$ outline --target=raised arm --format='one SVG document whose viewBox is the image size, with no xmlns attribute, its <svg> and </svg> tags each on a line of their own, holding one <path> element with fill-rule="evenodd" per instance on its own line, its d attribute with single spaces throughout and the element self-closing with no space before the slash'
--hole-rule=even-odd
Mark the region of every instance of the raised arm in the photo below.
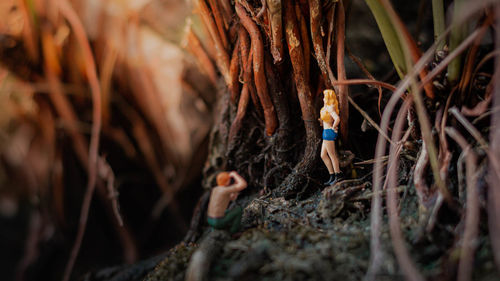
<svg viewBox="0 0 500 281">
<path fill-rule="evenodd" d="M 235 183 L 225 189 L 229 192 L 239 192 L 247 187 L 247 183 L 239 174 L 234 171 L 233 171 L 229 173 L 230 177 L 231 177 L 234 179 Z"/>
</svg>

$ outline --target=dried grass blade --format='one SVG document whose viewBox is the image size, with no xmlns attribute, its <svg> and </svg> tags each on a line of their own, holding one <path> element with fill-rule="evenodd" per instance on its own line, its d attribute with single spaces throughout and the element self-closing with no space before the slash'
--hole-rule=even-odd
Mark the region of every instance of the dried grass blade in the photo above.
<svg viewBox="0 0 500 281">
<path fill-rule="evenodd" d="M 371 208 L 371 240 L 370 244 L 371 250 L 370 264 L 365 278 L 368 280 L 375 280 L 375 277 L 379 270 L 381 264 L 382 254 L 380 246 L 380 233 L 382 209 L 380 193 L 381 187 L 381 183 L 383 172 L 383 163 L 380 161 L 376 161 L 373 170 L 373 194 Z M 380 126 L 383 132 L 387 133 L 391 115 L 398 101 L 410 85 L 410 81 L 418 74 L 433 57 L 437 45 L 436 41 L 421 57 L 400 84 L 389 100 L 385 108 L 381 119 Z M 379 134 L 376 147 L 374 160 L 383 157 L 386 147 L 386 143 L 383 136 Z M 484 6 L 492 1 L 483 1 L 482 5 L 472 5 L 469 10 L 467 15 L 462 15 L 459 24 L 467 20 L 470 16 L 484 8 Z M 496 248 L 500 253 L 500 239 L 494 243 L 498 243 Z M 450 31 L 449 27 L 441 36 L 446 36 Z M 500 237 L 500 227 L 496 229 L 497 237 Z M 498 143 L 500 143 L 500 130 L 498 130 Z M 500 256 L 498 256 L 496 261 L 500 266 Z M 467 42 L 462 42 L 463 46 L 467 46 Z M 498 194 L 498 203 L 500 200 L 500 191 Z M 494 208 L 493 202 L 489 207 Z M 496 182 L 500 181 L 500 177 L 496 179 Z M 443 66 L 442 61 L 438 67 Z M 500 120 L 500 110 L 499 112 L 498 120 Z M 490 227 L 493 223 L 490 220 Z M 500 101 L 497 106 L 500 107 Z M 500 207 L 500 203 L 496 205 Z M 499 223 L 494 224 L 499 226 Z M 500 76 L 500 72 L 497 74 Z M 500 215 L 497 218 L 500 219 Z M 500 209 L 498 212 L 500 214 Z"/>
<path fill-rule="evenodd" d="M 391 142 L 391 145 L 395 145 L 389 138 L 381 129 L 375 121 L 356 103 L 354 101 L 351 97 L 348 96 L 348 99 L 352 106 L 359 111 L 362 116 L 379 132 L 379 134 L 383 135 L 390 144 Z"/>
<path fill-rule="evenodd" d="M 399 37 L 389 16 L 387 12 L 384 8 L 380 1 L 376 0 L 365 0 L 375 18 L 380 30 L 390 56 L 392 60 L 397 72 L 401 78 L 404 78 L 404 74 L 408 72 L 405 65 L 404 54 Z"/>
<path fill-rule="evenodd" d="M 465 227 L 463 236 L 462 247 L 460 255 L 460 260 L 458 268 L 458 281 L 466 281 L 470 280 L 472 273 L 472 267 L 474 259 L 475 246 L 475 242 L 478 232 L 480 212 L 479 207 L 479 197 L 477 185 L 477 157 L 469 143 L 465 139 L 458 131 L 450 127 L 445 128 L 447 134 L 457 142 L 463 150 L 466 158 L 467 198 L 465 216 Z"/>
<path fill-rule="evenodd" d="M 376 80 L 366 79 L 349 79 L 347 80 L 339 81 L 334 81 L 333 84 L 334 86 L 341 85 L 372 85 L 376 87 L 382 87 L 394 92 L 396 89 L 396 87 L 392 85 L 391 84 Z"/>
<path fill-rule="evenodd" d="M 81 48 L 85 64 L 85 69 L 92 93 L 92 100 L 93 108 L 91 137 L 90 139 L 88 169 L 89 177 L 86 191 L 82 205 L 79 228 L 76 240 L 71 253 L 64 275 L 63 280 L 69 280 L 74 263 L 78 254 L 86 225 L 91 201 L 94 191 L 97 178 L 97 166 L 99 142 L 99 138 L 101 127 L 101 91 L 96 69 L 95 63 L 91 48 L 86 35 L 83 25 L 71 5 L 67 0 L 60 0 L 59 3 L 61 13 L 68 21 Z"/>
<path fill-rule="evenodd" d="M 392 242 L 397 259 L 407 280 L 416 281 L 421 281 L 425 280 L 421 273 L 419 272 L 411 258 L 406 247 L 400 223 L 398 211 L 398 195 L 396 190 L 397 182 L 397 169 L 389 169 L 387 177 L 388 178 L 387 193 L 387 204 L 391 237 L 392 237 Z M 406 115 L 409 108 L 408 103 L 408 100 L 398 113 L 396 119 L 392 136 L 392 142 L 398 142 L 401 137 Z M 392 146 L 389 155 L 389 162 L 394 167 L 398 167 L 399 153 L 396 146 Z"/>
<path fill-rule="evenodd" d="M 387 47 L 392 60 L 399 75 L 402 78 L 408 73 L 409 69 L 406 60 L 406 55 L 409 54 L 412 60 L 412 64 L 416 63 L 421 58 L 421 53 L 411 35 L 394 9 L 388 0 L 366 0 L 366 1 L 374 15 Z M 427 97 L 433 99 L 434 95 L 431 84 L 423 83 L 423 87 Z M 424 67 L 419 73 L 421 80 L 424 80 L 427 75 L 427 69 Z M 418 104 L 417 100 L 414 101 Z"/>
<path fill-rule="evenodd" d="M 480 29 L 473 32 L 458 46 L 443 60 L 430 72 L 428 74 L 422 81 L 421 83 L 424 84 L 428 84 L 431 80 L 448 66 L 451 61 L 455 58 L 461 53 L 465 51 L 471 43 L 473 43 L 476 38 L 481 34 L 483 28 L 487 28 L 485 26 Z"/>
<path fill-rule="evenodd" d="M 498 270 L 500 267 L 500 189 L 498 185 L 500 181 L 500 169 L 496 163 L 498 163 L 500 159 L 500 111 L 495 110 L 491 117 L 490 142 L 491 145 L 489 159 L 489 168 L 487 180 L 489 184 L 488 193 L 488 221 L 491 241 L 496 265 Z M 493 99 L 493 108 L 500 108 L 500 58 L 498 55 L 496 58 L 494 75 L 491 81 L 495 81 Z M 495 15 L 497 19 L 495 27 L 496 28 L 495 45 L 498 50 L 500 47 L 500 21 L 497 20 L 500 16 L 500 5 L 497 4 L 495 11 Z"/>
<path fill-rule="evenodd" d="M 362 62 L 357 57 L 352 54 L 348 48 L 346 48 L 348 55 L 358 66 L 367 77 L 372 80 L 376 80 L 373 75 L 369 72 Z M 382 91 L 382 87 L 379 85 L 375 86 L 377 87 L 379 95 L 378 98 L 378 108 L 379 114 L 381 117 L 381 109 Z M 395 86 L 394 88 L 393 86 L 394 90 L 391 91 L 395 91 Z"/>
<path fill-rule="evenodd" d="M 442 178 L 440 177 L 437 150 L 433 142 L 431 131 L 431 127 L 423 100 L 420 94 L 420 90 L 413 76 L 410 80 L 411 92 L 415 102 L 418 119 L 421 129 L 423 141 L 426 142 L 426 146 L 428 151 L 431 166 L 435 182 L 440 191 L 440 193 L 448 203 L 452 204 L 451 196 Z M 388 0 L 381 0 L 381 4 L 385 9 L 398 35 L 403 34 L 398 38 L 403 49 L 404 58 L 407 71 L 414 68 L 414 61 L 418 61 L 416 57 L 420 57 L 420 54 L 416 54 L 418 51 L 406 28 L 392 7 Z M 429 98 L 433 98 L 433 94 L 426 89 L 431 84 L 421 83 Z M 418 72 L 422 80 L 424 80 L 426 75 L 425 65 Z"/>
<path fill-rule="evenodd" d="M 464 68 L 462 72 L 461 78 L 459 82 L 459 92 L 462 96 L 462 100 L 467 98 L 463 96 L 466 95 L 466 91 L 468 88 L 469 84 L 473 77 L 473 68 L 475 64 L 476 58 L 477 53 L 482 40 L 487 30 L 486 28 L 481 28 L 479 33 L 471 47 L 466 57 Z M 493 19 L 491 13 L 483 22 L 482 26 L 491 26 Z M 458 56 L 455 60 L 459 58 Z M 448 66 L 451 67 L 451 65 Z"/>
<path fill-rule="evenodd" d="M 450 113 L 455 116 L 455 117 L 466 129 L 478 142 L 482 147 L 484 150 L 488 149 L 488 144 L 479 131 L 462 115 L 460 113 L 456 107 L 453 107 L 449 109 Z"/>
</svg>

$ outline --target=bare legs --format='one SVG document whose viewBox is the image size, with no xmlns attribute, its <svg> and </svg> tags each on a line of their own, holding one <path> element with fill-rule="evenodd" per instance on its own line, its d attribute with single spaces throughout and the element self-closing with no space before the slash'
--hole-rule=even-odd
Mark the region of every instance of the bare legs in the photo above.
<svg viewBox="0 0 500 281">
<path fill-rule="evenodd" d="M 335 143 L 334 141 L 329 141 L 323 140 L 322 144 L 321 153 L 321 159 L 322 159 L 330 174 L 337 173 L 341 172 L 340 171 L 338 158 L 336 154 Z"/>
<path fill-rule="evenodd" d="M 332 142 L 333 144 L 333 141 L 327 141 L 323 140 L 321 150 L 321 158 L 323 161 L 328 170 L 329 174 L 333 174 L 334 172 L 332 161 L 329 155 L 327 148 L 326 142 Z"/>
</svg>

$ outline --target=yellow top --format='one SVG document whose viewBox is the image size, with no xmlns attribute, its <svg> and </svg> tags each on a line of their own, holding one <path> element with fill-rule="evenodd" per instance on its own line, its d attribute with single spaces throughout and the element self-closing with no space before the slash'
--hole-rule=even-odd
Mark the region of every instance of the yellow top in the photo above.
<svg viewBox="0 0 500 281">
<path fill-rule="evenodd" d="M 333 119 L 331 115 L 328 111 L 326 107 L 323 107 L 320 112 L 320 116 L 321 120 L 328 123 L 332 123 L 333 121 Z"/>
<path fill-rule="evenodd" d="M 338 101 L 335 92 L 331 89 L 327 89 L 325 90 L 324 91 L 324 105 L 320 112 L 320 119 L 324 122 L 328 123 L 332 123 L 334 121 L 330 111 L 328 111 L 327 106 L 332 106 L 333 111 L 338 115 L 339 114 Z"/>
</svg>

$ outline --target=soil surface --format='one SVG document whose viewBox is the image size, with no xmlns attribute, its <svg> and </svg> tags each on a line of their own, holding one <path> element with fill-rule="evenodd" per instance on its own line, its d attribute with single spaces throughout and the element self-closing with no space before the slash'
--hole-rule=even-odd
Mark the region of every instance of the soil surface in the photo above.
<svg viewBox="0 0 500 281">
<path fill-rule="evenodd" d="M 365 180 L 346 180 L 316 193 L 304 200 L 274 198 L 265 195 L 244 200 L 248 202 L 243 219 L 243 231 L 232 236 L 212 263 L 208 280 L 362 280 L 367 271 L 370 258 L 370 227 L 369 210 L 371 194 L 370 182 Z M 455 266 L 458 260 L 455 252 L 444 252 L 450 245 L 441 246 L 431 239 L 441 239 L 446 245 L 445 238 L 451 230 L 444 225 L 436 226 L 437 230 L 423 238 L 417 239 L 419 230 L 417 203 L 416 196 L 409 187 L 402 184 L 399 188 L 402 226 L 412 258 L 416 261 L 420 270 L 431 280 L 448 279 L 447 270 Z M 189 257 L 199 244 L 179 244 L 144 280 L 183 280 Z M 477 257 L 473 280 L 498 280 L 499 276 L 495 269 L 490 245 L 487 236 L 481 236 L 478 242 Z M 385 218 L 381 238 L 383 253 L 383 264 L 376 280 L 404 280 L 393 253 L 391 241 L 387 225 L 387 218 Z M 197 243 L 202 243 L 212 232 L 208 227 L 203 236 Z"/>
</svg>

